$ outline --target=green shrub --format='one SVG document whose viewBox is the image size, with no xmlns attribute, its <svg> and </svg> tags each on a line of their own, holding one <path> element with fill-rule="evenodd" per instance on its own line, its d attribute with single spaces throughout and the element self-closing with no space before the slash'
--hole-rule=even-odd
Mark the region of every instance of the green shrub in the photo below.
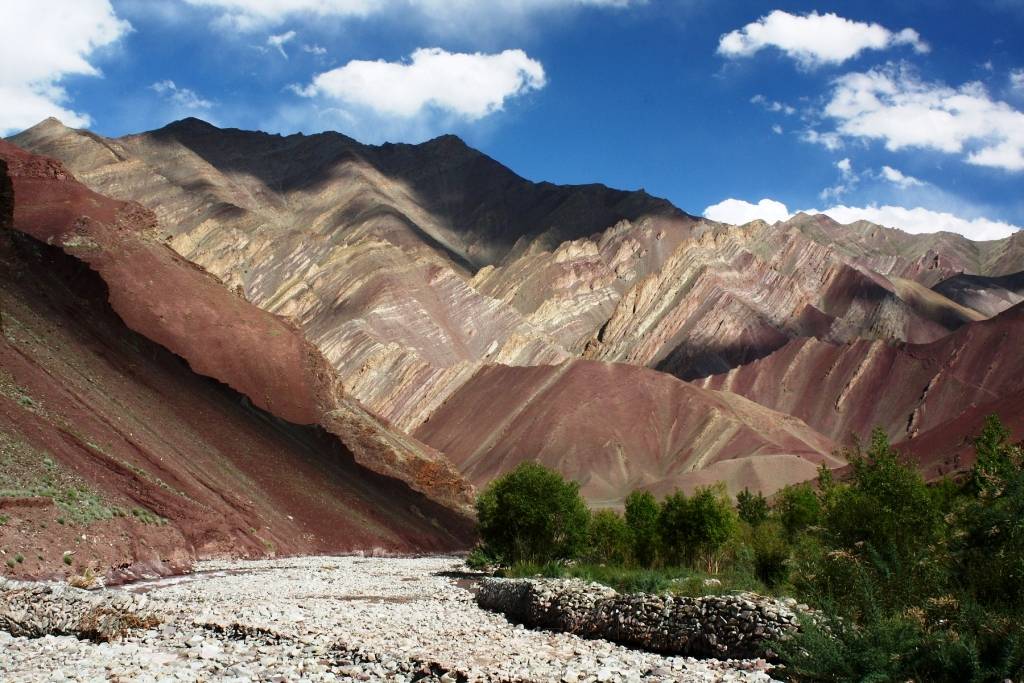
<svg viewBox="0 0 1024 683">
<path fill-rule="evenodd" d="M 767 500 L 761 492 L 752 493 L 747 487 L 737 495 L 737 502 L 736 506 L 740 519 L 752 526 L 757 526 L 763 522 L 768 518 L 769 508 Z"/>
<path fill-rule="evenodd" d="M 632 551 L 633 558 L 640 566 L 647 567 L 653 566 L 657 558 L 657 550 L 660 542 L 658 534 L 660 507 L 654 496 L 650 492 L 637 490 L 630 493 L 625 502 L 625 521 L 630 530 L 633 544 Z"/>
<path fill-rule="evenodd" d="M 503 563 L 563 561 L 578 557 L 586 544 L 589 512 L 579 493 L 578 483 L 566 481 L 557 473 L 538 464 L 526 462 L 521 464 L 514 470 L 496 479 L 478 497 L 476 505 L 480 536 L 488 551 Z"/>
<path fill-rule="evenodd" d="M 982 431 L 974 441 L 976 460 L 971 472 L 971 483 L 975 491 L 984 496 L 997 495 L 1002 487 L 1013 474 L 1021 468 L 1021 453 L 1019 448 L 1012 447 L 1009 442 L 1010 432 L 1001 422 L 998 416 L 993 414 L 986 418 Z"/>
<path fill-rule="evenodd" d="M 615 511 L 606 509 L 594 512 L 591 518 L 589 526 L 589 549 L 585 554 L 590 563 L 624 565 L 630 564 L 632 552 L 632 535 L 629 527 L 621 515 Z"/>
<path fill-rule="evenodd" d="M 758 580 L 770 588 L 778 586 L 788 581 L 791 549 L 782 526 L 777 522 L 766 522 L 752 528 L 751 535 L 751 545 L 753 552 L 754 573 Z"/>
<path fill-rule="evenodd" d="M 478 544 L 468 555 L 466 559 L 466 564 L 470 569 L 481 570 L 496 564 L 496 558 L 493 557 L 484 546 Z"/>
</svg>

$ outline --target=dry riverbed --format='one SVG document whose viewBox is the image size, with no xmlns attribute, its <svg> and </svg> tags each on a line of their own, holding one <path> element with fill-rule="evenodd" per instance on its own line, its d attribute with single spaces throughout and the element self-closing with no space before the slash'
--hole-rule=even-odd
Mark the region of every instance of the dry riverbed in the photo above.
<svg viewBox="0 0 1024 683">
<path fill-rule="evenodd" d="M 769 668 L 761 661 L 724 661 L 662 656 L 621 647 L 602 640 L 585 640 L 569 634 L 527 629 L 476 606 L 460 560 L 440 557 L 412 558 L 313 557 L 251 562 L 208 562 L 197 565 L 197 574 L 107 590 L 132 592 L 163 621 L 151 629 L 135 631 L 119 642 L 97 644 L 67 636 L 16 639 L 0 630 L 0 681 L 385 681 L 434 680 L 451 681 L 770 681 Z"/>
</svg>

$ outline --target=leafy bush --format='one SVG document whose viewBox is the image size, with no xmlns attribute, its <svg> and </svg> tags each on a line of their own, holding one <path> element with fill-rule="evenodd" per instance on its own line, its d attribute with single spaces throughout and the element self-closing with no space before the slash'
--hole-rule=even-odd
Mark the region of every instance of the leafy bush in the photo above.
<svg viewBox="0 0 1024 683">
<path fill-rule="evenodd" d="M 768 587 L 773 587 L 783 584 L 788 580 L 791 549 L 782 526 L 777 522 L 765 522 L 751 529 L 751 545 L 754 556 L 754 573 L 757 578 Z"/>
<path fill-rule="evenodd" d="M 578 557 L 586 544 L 589 512 L 579 492 L 578 483 L 566 481 L 557 473 L 538 464 L 527 462 L 521 464 L 514 470 L 496 479 L 478 497 L 476 505 L 480 536 L 488 552 L 503 563 L 563 561 Z"/>
<path fill-rule="evenodd" d="M 633 557 L 638 564 L 645 567 L 653 566 L 657 557 L 657 551 L 660 541 L 658 534 L 660 507 L 654 496 L 648 491 L 632 491 L 625 501 L 625 521 L 630 530 L 633 544 L 632 551 Z"/>
<path fill-rule="evenodd" d="M 606 509 L 595 512 L 591 518 L 589 528 L 590 541 L 586 556 L 589 561 L 600 564 L 610 564 L 625 565 L 630 563 L 632 552 L 632 535 L 629 527 L 621 515 L 615 511 Z"/>
</svg>

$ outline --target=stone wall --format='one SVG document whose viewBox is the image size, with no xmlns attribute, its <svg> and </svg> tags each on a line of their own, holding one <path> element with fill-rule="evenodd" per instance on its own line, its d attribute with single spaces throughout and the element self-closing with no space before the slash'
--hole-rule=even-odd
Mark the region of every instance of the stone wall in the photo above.
<svg viewBox="0 0 1024 683">
<path fill-rule="evenodd" d="M 724 658 L 768 656 L 766 643 L 798 627 L 793 601 L 781 601 L 751 593 L 697 597 L 644 594 L 620 594 L 607 587 L 574 579 L 509 579 L 487 578 L 480 583 L 476 601 L 482 608 L 503 613 L 510 618 L 529 626 L 569 632 L 588 638 L 601 638 L 618 643 L 664 654 Z"/>
<path fill-rule="evenodd" d="M 158 617 L 147 609 L 148 599 L 143 595 L 107 592 L 90 592 L 59 583 L 40 583 L 11 581 L 0 577 L 0 630 L 15 636 L 34 638 L 50 635 L 68 635 L 99 642 L 115 641 L 134 629 L 149 628 L 159 623 Z"/>
</svg>

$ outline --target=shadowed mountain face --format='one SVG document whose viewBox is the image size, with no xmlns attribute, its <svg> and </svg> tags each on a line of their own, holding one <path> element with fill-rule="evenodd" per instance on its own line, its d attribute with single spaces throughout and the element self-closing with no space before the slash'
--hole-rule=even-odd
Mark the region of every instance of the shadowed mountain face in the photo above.
<svg viewBox="0 0 1024 683">
<path fill-rule="evenodd" d="M 12 139 L 18 146 L 60 159 L 91 189 L 150 208 L 157 218 L 149 231 L 184 259 L 200 266 L 246 301 L 279 317 L 326 362 L 320 370 L 338 379 L 347 406 L 360 405 L 384 419 L 376 433 L 415 434 L 442 451 L 478 485 L 526 458 L 539 458 L 582 480 L 595 500 L 616 501 L 629 486 L 690 486 L 706 477 L 773 488 L 808 474 L 833 444 L 880 421 L 893 435 L 909 416 L 878 412 L 877 404 L 915 410 L 909 397 L 880 402 L 868 392 L 843 394 L 838 418 L 797 407 L 838 401 L 830 383 L 800 383 L 799 397 L 764 398 L 767 412 L 727 393 L 698 391 L 674 378 L 693 380 L 770 365 L 770 358 L 798 349 L 898 349 L 939 344 L 1014 304 L 1020 292 L 1013 274 L 1024 270 L 1024 236 L 979 244 L 948 233 L 912 235 L 866 223 L 843 226 L 824 216 L 798 215 L 786 223 L 730 226 L 699 220 L 646 193 L 529 182 L 450 135 L 419 145 L 366 146 L 337 133 L 285 137 L 220 128 L 189 118 L 152 132 L 110 140 L 48 120 Z M 636 416 L 617 412 L 616 405 L 658 406 L 661 400 L 676 406 L 648 425 L 662 440 L 623 440 L 601 415 L 620 415 L 623 426 Z M 787 424 L 787 414 L 800 418 L 801 446 L 777 439 L 765 425 Z M 824 361 L 809 350 L 791 357 L 791 377 L 809 376 Z M 682 444 L 706 427 L 700 416 L 715 416 L 705 454 Z M 908 381 L 889 377 L 896 394 L 918 383 L 917 369 L 898 367 Z M 567 425 L 585 435 L 589 456 L 574 457 Z M 594 385 L 586 403 L 594 412 L 569 410 Z M 616 475 L 593 472 L 616 462 Z M 428 453 L 423 443 L 405 448 Z"/>
<path fill-rule="evenodd" d="M 471 542 L 471 524 L 465 515 L 472 492 L 441 454 L 388 427 L 341 392 L 332 368 L 292 325 L 246 302 L 154 238 L 157 218 L 141 206 L 109 199 L 82 187 L 58 161 L 31 155 L 0 141 L 3 327 L 0 409 L 6 468 L 28 467 L 43 454 L 92 488 L 112 506 L 141 507 L 171 522 L 149 536 L 161 548 L 141 557 L 142 550 L 117 542 L 118 562 L 185 562 L 194 556 L 233 552 L 266 553 L 268 546 L 292 553 L 380 546 L 400 550 L 461 548 Z M 122 522 L 100 533 L 120 537 Z"/>
</svg>

